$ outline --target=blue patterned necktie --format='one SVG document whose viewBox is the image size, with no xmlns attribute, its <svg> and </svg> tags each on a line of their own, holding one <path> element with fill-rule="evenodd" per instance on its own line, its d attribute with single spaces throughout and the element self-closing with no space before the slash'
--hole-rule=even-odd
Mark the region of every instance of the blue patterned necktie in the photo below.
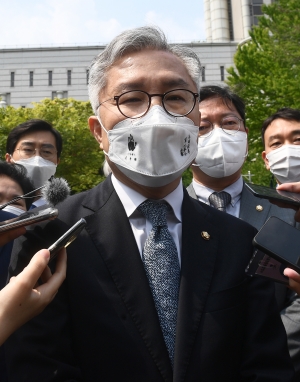
<svg viewBox="0 0 300 382">
<path fill-rule="evenodd" d="M 145 270 L 153 297 L 164 339 L 172 365 L 174 361 L 175 343 L 177 316 L 180 278 L 180 271 L 177 248 L 171 235 L 168 229 L 166 217 L 167 209 L 171 208 L 167 203 L 154 201 L 148 199 L 139 206 L 138 208 L 143 214 L 152 224 L 152 229 L 145 243 L 142 256 Z"/>
<path fill-rule="evenodd" d="M 224 191 L 220 191 L 222 192 L 216 192 L 212 193 L 209 197 L 209 200 L 210 204 L 216 208 L 221 211 L 226 212 L 226 208 L 227 206 L 231 201 L 231 195 L 228 193 Z"/>
</svg>

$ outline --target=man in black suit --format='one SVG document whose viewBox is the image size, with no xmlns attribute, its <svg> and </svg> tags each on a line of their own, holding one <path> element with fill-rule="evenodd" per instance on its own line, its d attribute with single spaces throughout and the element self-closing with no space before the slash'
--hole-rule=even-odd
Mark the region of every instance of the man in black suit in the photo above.
<svg viewBox="0 0 300 382">
<path fill-rule="evenodd" d="M 299 228 L 294 219 L 295 211 L 289 208 L 281 208 L 271 203 L 266 199 L 261 199 L 254 196 L 245 185 L 242 176 L 242 168 L 247 150 L 247 137 L 248 131 L 246 127 L 245 104 L 241 98 L 227 87 L 211 85 L 201 87 L 199 108 L 201 113 L 201 121 L 198 145 L 198 154 L 195 162 L 191 167 L 193 174 L 193 180 L 187 189 L 190 196 L 210 205 L 209 197 L 214 192 L 226 191 L 232 199 L 226 208 L 226 212 L 247 222 L 259 230 L 270 216 L 276 216 L 290 224 Z M 299 317 L 300 299 L 293 291 L 287 288 L 284 284 L 275 283 L 275 294 L 278 306 L 287 334 L 289 351 L 300 379 L 300 325 L 296 317 Z M 298 130 L 296 125 L 294 130 L 299 131 L 300 112 L 289 110 L 288 118 L 298 119 Z M 278 134 L 274 132 L 271 125 L 269 135 L 278 143 Z M 295 133 L 292 140 L 296 148 L 299 143 L 299 139 Z M 281 171 L 287 172 L 287 166 L 281 166 Z M 287 112 L 279 113 L 278 118 L 285 116 Z M 273 119 L 272 115 L 267 121 L 266 127 Z M 267 168 L 266 152 L 264 150 L 263 157 L 266 161 Z M 280 118 L 280 127 L 284 124 Z M 235 126 L 237 130 L 230 130 Z M 266 147 L 268 153 L 270 148 Z"/>
<path fill-rule="evenodd" d="M 68 271 L 66 281 L 53 301 L 40 316 L 19 330 L 7 343 L 8 361 L 11 381 L 150 381 L 292 381 L 294 372 L 287 350 L 285 333 L 277 310 L 272 283 L 261 278 L 247 279 L 244 271 L 252 255 L 251 241 L 256 231 L 249 225 L 190 198 L 181 183 L 181 175 L 196 156 L 199 115 L 198 94 L 201 65 L 197 56 L 187 48 L 168 45 L 162 32 L 152 27 L 144 27 L 124 32 L 113 40 L 94 61 L 90 69 L 89 92 L 95 115 L 89 119 L 90 129 L 104 151 L 113 174 L 92 190 L 71 197 L 59 206 L 59 218 L 30 233 L 11 262 L 11 274 L 15 273 L 26 264 L 32 251 L 51 242 L 81 217 L 85 217 L 88 226 L 68 248 Z M 151 205 L 161 204 L 167 211 L 167 224 L 156 230 L 158 215 L 151 222 L 142 208 L 149 198 Z M 180 266 L 180 286 L 177 301 L 174 297 L 177 286 L 163 279 L 160 286 L 153 275 L 161 272 L 168 279 L 175 274 Z M 152 257 L 165 248 L 169 248 L 156 263 L 148 264 Z M 178 252 L 167 269 L 162 266 L 174 251 Z M 175 332 L 172 327 L 174 307 L 177 315 Z M 162 301 L 167 305 L 166 312 L 159 310 Z M 157 244 L 161 229 L 164 235 Z M 173 348 L 171 338 L 176 338 Z"/>
</svg>

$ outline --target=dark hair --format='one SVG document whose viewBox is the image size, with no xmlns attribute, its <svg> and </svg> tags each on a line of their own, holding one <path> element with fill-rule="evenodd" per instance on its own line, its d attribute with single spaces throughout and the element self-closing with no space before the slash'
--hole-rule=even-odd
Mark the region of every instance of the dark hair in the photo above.
<svg viewBox="0 0 300 382">
<path fill-rule="evenodd" d="M 300 122 L 300 110 L 298 109 L 294 109 L 285 107 L 280 109 L 275 113 L 270 116 L 263 122 L 261 130 L 262 139 L 264 146 L 265 144 L 264 136 L 267 128 L 274 120 L 278 119 L 282 119 L 292 121 Z"/>
<path fill-rule="evenodd" d="M 3 176 L 6 176 L 10 178 L 16 182 L 20 187 L 22 189 L 23 193 L 24 194 L 28 193 L 34 190 L 34 188 L 33 184 L 29 178 L 27 176 L 27 171 L 25 167 L 19 164 L 9 163 L 5 161 L 0 161 L 0 179 L 2 175 Z M 29 198 L 26 198 L 25 200 L 27 211 L 32 203 L 33 199 Z"/>
<path fill-rule="evenodd" d="M 7 138 L 6 147 L 6 153 L 11 154 L 14 152 L 18 142 L 21 138 L 23 136 L 27 134 L 32 132 L 43 131 L 48 131 L 54 135 L 56 141 L 57 157 L 59 158 L 61 154 L 62 148 L 62 139 L 61 135 L 57 130 L 53 128 L 51 124 L 43 120 L 35 119 L 31 119 L 17 126 L 11 130 Z"/>
<path fill-rule="evenodd" d="M 221 98 L 227 107 L 230 109 L 232 104 L 234 105 L 237 111 L 245 124 L 245 104 L 242 98 L 241 98 L 236 94 L 231 91 L 229 87 L 222 87 L 214 85 L 207 85 L 209 86 L 205 86 L 201 87 L 200 92 L 200 103 L 205 100 L 211 98 Z"/>
</svg>

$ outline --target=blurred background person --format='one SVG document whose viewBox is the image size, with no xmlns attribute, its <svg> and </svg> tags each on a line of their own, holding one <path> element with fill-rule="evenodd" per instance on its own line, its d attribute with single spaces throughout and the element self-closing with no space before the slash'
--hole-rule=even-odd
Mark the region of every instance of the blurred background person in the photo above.
<svg viewBox="0 0 300 382">
<path fill-rule="evenodd" d="M 48 179 L 55 174 L 56 168 L 59 163 L 62 150 L 62 138 L 60 133 L 47 122 L 39 119 L 32 119 L 21 124 L 12 129 L 7 138 L 5 160 L 9 162 L 22 164 L 27 170 L 28 176 L 32 181 L 35 188 L 37 188 L 45 184 Z M 47 203 L 44 198 L 37 198 L 31 207 L 37 207 Z"/>
<path fill-rule="evenodd" d="M 0 161 L 0 204 L 2 205 L 17 197 L 30 192 L 34 190 L 33 184 L 27 176 L 27 171 L 22 165 Z M 0 210 L 0 221 L 7 220 L 20 215 L 29 209 L 34 198 L 28 198 L 24 199 L 22 198 L 17 200 L 12 204 Z M 8 273 L 8 269 L 13 243 L 13 239 L 8 241 L 4 244 L 0 244 L 0 290 L 6 285 Z M 2 346 L 0 349 L 0 369 L 1 381 L 6 381 L 6 373 L 4 349 Z M 25 227 L 20 232 L 20 234 L 25 233 Z M 4 234 L 9 240 L 10 236 L 6 233 Z M 0 305 L 1 303 L 1 297 L 0 299 Z"/>
<path fill-rule="evenodd" d="M 262 138 L 264 146 L 264 150 L 262 153 L 262 157 L 265 163 L 266 169 L 272 172 L 278 184 L 290 182 L 300 182 L 300 110 L 289 108 L 282 108 L 265 120 L 262 126 Z"/>
</svg>

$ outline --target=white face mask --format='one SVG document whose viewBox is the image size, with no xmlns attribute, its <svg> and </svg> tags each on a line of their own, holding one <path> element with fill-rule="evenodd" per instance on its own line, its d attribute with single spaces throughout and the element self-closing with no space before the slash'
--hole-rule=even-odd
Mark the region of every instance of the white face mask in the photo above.
<svg viewBox="0 0 300 382">
<path fill-rule="evenodd" d="M 36 155 L 28 159 L 22 159 L 14 162 L 22 165 L 26 168 L 28 177 L 32 180 L 35 188 L 43 186 L 48 179 L 55 174 L 57 165 L 52 162 L 45 159 L 41 157 Z"/>
<path fill-rule="evenodd" d="M 12 205 L 9 205 L 4 208 L 1 210 L 8 212 L 17 216 L 18 216 L 25 212 L 24 210 Z"/>
<path fill-rule="evenodd" d="M 198 166 L 206 174 L 215 178 L 221 178 L 232 175 L 241 168 L 247 155 L 246 151 L 247 149 L 247 132 L 239 131 L 233 135 L 227 134 L 220 128 L 214 128 L 212 132 L 208 137 L 204 138 L 199 137 L 198 144 L 198 154 L 193 165 Z"/>
<path fill-rule="evenodd" d="M 107 131 L 101 122 L 100 117 L 98 119 L 102 127 L 107 134 L 109 141 L 109 152 L 105 153 L 111 161 L 115 163 L 119 170 L 132 180 L 141 185 L 151 187 L 159 187 L 167 185 L 182 175 L 182 174 L 189 166 L 197 153 L 197 146 L 198 126 L 195 126 L 192 120 L 186 117 L 174 117 L 167 114 L 162 107 L 155 105 L 149 111 L 146 115 L 138 119 L 125 119 L 114 126 L 112 130 Z"/>
<path fill-rule="evenodd" d="M 270 170 L 276 178 L 280 183 L 295 182 L 300 182 L 300 146 L 296 145 L 284 145 L 279 148 L 271 151 L 266 156 L 269 162 Z"/>
</svg>

